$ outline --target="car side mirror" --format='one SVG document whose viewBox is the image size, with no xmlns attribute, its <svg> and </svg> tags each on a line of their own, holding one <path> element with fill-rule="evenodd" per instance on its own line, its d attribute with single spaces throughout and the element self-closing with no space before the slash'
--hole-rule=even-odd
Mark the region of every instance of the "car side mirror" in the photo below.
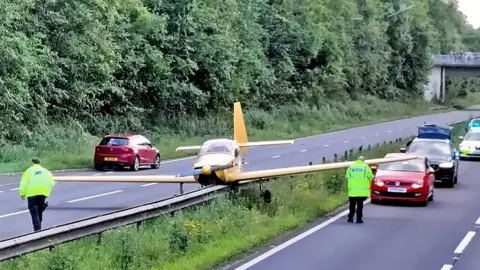
<svg viewBox="0 0 480 270">
<path fill-rule="evenodd" d="M 373 174 L 377 174 L 376 173 L 378 169 L 378 167 L 376 166 L 372 166 L 371 169 Z"/>
<path fill-rule="evenodd" d="M 435 172 L 433 168 L 431 167 L 430 166 L 427 170 L 428 175 L 429 174 L 433 174 Z"/>
<path fill-rule="evenodd" d="M 459 136 L 458 138 L 462 140 L 464 139 L 464 136 Z"/>
<path fill-rule="evenodd" d="M 400 148 L 400 152 L 402 153 L 406 153 L 406 148 Z"/>
</svg>

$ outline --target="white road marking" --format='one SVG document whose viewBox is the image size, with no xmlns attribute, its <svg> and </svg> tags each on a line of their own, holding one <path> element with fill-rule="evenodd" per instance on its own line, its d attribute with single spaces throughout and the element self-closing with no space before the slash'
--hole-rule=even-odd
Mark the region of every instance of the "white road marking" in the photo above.
<svg viewBox="0 0 480 270">
<path fill-rule="evenodd" d="M 323 146 L 325 147 L 329 147 L 329 145 L 327 144 L 325 145 Z"/>
<path fill-rule="evenodd" d="M 308 150 L 305 149 L 303 149 L 299 152 L 306 152 Z"/>
<path fill-rule="evenodd" d="M 3 186 L 14 185 L 17 183 L 7 183 L 9 184 L 4 184 L 0 185 L 0 187 Z"/>
<path fill-rule="evenodd" d="M 361 139 L 365 139 L 365 137 L 361 137 Z"/>
<path fill-rule="evenodd" d="M 105 173 L 110 174 L 114 172 L 112 171 L 109 171 Z"/>
<path fill-rule="evenodd" d="M 93 176 L 99 176 L 103 174 L 101 173 L 95 173 L 97 174 L 93 174 Z"/>
<path fill-rule="evenodd" d="M 480 227 L 480 216 L 475 223 L 475 225 L 479 225 Z"/>
<path fill-rule="evenodd" d="M 273 158 L 276 159 L 274 158 L 279 158 L 280 156 L 281 155 L 277 155 L 272 157 Z"/>
<path fill-rule="evenodd" d="M 195 156 L 191 156 L 193 157 L 179 158 L 181 159 L 169 160 L 163 161 L 161 162 L 162 164 L 174 162 L 186 160 L 195 158 Z M 250 147 L 250 149 L 252 148 L 254 147 Z"/>
<path fill-rule="evenodd" d="M 389 130 L 387 131 L 390 133 L 393 131 Z"/>
<path fill-rule="evenodd" d="M 446 264 L 440 269 L 443 270 L 451 270 L 453 266 L 453 265 Z"/>
<path fill-rule="evenodd" d="M 155 185 L 158 183 L 151 183 L 147 184 L 141 185 L 141 187 L 145 187 Z"/>
<path fill-rule="evenodd" d="M 0 216 L 0 218 L 3 218 L 11 216 L 18 215 L 20 214 L 29 212 L 29 210 L 23 210 L 25 211 L 21 211 L 7 214 L 3 215 Z"/>
<path fill-rule="evenodd" d="M 265 253 L 264 253 L 252 260 L 236 268 L 235 270 L 245 270 L 262 261 L 276 253 L 284 249 L 293 244 L 310 235 L 323 228 L 336 221 L 344 216 L 348 214 L 349 210 L 348 209 L 322 223 L 299 235 L 281 244 Z M 370 203 L 370 199 L 367 199 L 364 204 Z"/>
<path fill-rule="evenodd" d="M 378 134 L 380 133 L 377 133 L 373 135 L 377 136 L 380 135 Z"/>
<path fill-rule="evenodd" d="M 344 141 L 344 143 L 348 143 L 350 141 L 346 140 L 348 141 Z"/>
<path fill-rule="evenodd" d="M 9 189 L 12 191 L 19 190 L 19 188 L 15 188 L 13 189 Z"/>
<path fill-rule="evenodd" d="M 469 231 L 457 247 L 454 252 L 454 254 L 459 254 L 463 253 L 464 250 L 469 243 L 473 238 L 475 236 L 476 232 L 472 231 Z"/>
<path fill-rule="evenodd" d="M 116 191 L 100 194 L 92 196 L 80 198 L 78 199 L 67 201 L 67 203 L 71 203 L 81 201 L 90 199 L 104 196 L 113 194 L 123 192 L 123 190 L 116 190 Z"/>
<path fill-rule="evenodd" d="M 250 163 L 249 162 L 245 162 L 242 164 L 246 165 Z"/>
<path fill-rule="evenodd" d="M 0 193 L 3 193 L 5 191 L 0 191 Z"/>
</svg>

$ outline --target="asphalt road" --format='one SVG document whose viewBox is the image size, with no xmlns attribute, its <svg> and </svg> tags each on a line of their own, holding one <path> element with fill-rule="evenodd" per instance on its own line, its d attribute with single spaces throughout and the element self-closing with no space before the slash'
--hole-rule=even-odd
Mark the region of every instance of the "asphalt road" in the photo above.
<svg viewBox="0 0 480 270">
<path fill-rule="evenodd" d="M 306 165 L 311 161 L 315 163 L 320 163 L 323 156 L 330 158 L 336 153 L 342 153 L 346 150 L 364 145 L 372 145 L 404 136 L 415 135 L 417 126 L 425 122 L 430 123 L 448 124 L 457 121 L 467 120 L 471 116 L 480 116 L 480 111 L 456 111 L 452 112 L 412 118 L 360 127 L 337 132 L 297 139 L 293 145 L 271 146 L 251 148 L 246 155 L 245 171 L 264 169 L 279 168 L 290 166 Z M 54 226 L 126 208 L 140 205 L 169 197 L 178 192 L 179 184 L 137 184 L 115 183 L 61 183 L 56 185 L 49 200 L 50 207 L 45 211 L 43 228 Z M 18 192 L 18 186 L 20 175 L 1 175 L 0 183 L 0 239 L 13 237 L 32 232 L 32 227 L 25 201 L 20 200 Z M 118 176 L 129 175 L 175 174 L 190 169 L 192 165 L 193 157 L 184 159 L 167 161 L 162 162 L 161 168 L 157 170 L 147 169 L 136 172 L 121 171 L 115 172 L 99 172 L 91 170 L 57 173 L 55 175 L 114 175 Z M 336 247 L 339 235 L 334 232 L 319 242 L 330 243 L 328 250 Z M 374 247 L 380 243 L 370 243 L 368 256 L 385 252 Z M 380 215 L 386 215 L 379 220 L 387 220 L 396 219 L 395 215 L 390 217 L 387 210 L 380 211 Z M 184 185 L 184 191 L 199 189 L 199 184 Z M 387 243 L 396 239 L 390 237 L 404 238 L 396 235 L 385 235 L 383 240 Z M 452 216 L 461 215 L 457 208 L 455 212 L 440 216 L 447 220 Z M 458 189 L 468 182 L 463 170 Z M 366 221 L 371 222 L 375 220 L 372 212 Z M 438 197 L 438 204 L 442 203 L 442 192 Z M 428 244 L 430 249 L 439 248 L 434 245 Z M 440 205 L 440 211 L 445 211 L 444 205 Z M 416 234 L 424 229 L 417 228 Z M 359 235 L 365 235 L 364 228 Z M 452 228 L 461 224 L 451 224 Z M 408 210 L 399 210 L 411 214 Z M 368 207 L 367 214 L 371 211 Z M 426 213 L 422 210 L 421 214 Z"/>
<path fill-rule="evenodd" d="M 459 182 L 453 189 L 445 188 L 436 188 L 434 201 L 426 207 L 404 204 L 391 204 L 377 205 L 367 204 L 364 209 L 364 224 L 347 223 L 344 214 L 338 219 L 324 227 L 319 225 L 318 230 L 302 239 L 292 240 L 290 244 L 267 258 L 261 253 L 245 259 L 229 268 L 239 270 L 274 270 L 292 269 L 305 270 L 336 270 L 340 269 L 351 270 L 359 269 L 378 270 L 439 270 L 446 265 L 453 265 L 452 270 L 473 270 L 480 269 L 478 254 L 480 247 L 480 241 L 479 236 L 474 236 L 471 243 L 460 244 L 469 231 L 475 232 L 475 224 L 480 216 L 480 210 L 475 202 L 480 201 L 480 183 L 476 175 L 480 163 L 462 161 L 460 167 Z M 258 256 L 262 259 L 257 264 L 243 266 Z M 453 256 L 459 257 L 458 261 L 453 264 Z"/>
</svg>

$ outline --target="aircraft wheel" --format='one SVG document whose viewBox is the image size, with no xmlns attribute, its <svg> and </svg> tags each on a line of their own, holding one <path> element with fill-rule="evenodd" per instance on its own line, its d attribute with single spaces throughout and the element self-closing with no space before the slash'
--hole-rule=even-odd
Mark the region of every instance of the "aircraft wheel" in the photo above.
<svg viewBox="0 0 480 270">
<path fill-rule="evenodd" d="M 265 203 L 270 203 L 271 201 L 271 192 L 269 190 L 265 190 L 263 193 L 263 198 Z"/>
</svg>

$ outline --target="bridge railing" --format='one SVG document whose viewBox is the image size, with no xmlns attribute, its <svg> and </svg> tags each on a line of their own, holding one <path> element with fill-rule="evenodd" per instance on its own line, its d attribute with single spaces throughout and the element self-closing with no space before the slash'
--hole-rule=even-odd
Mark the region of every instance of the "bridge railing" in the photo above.
<svg viewBox="0 0 480 270">
<path fill-rule="evenodd" d="M 471 53 L 473 54 L 469 54 L 447 55 L 438 55 L 434 56 L 435 62 L 435 66 L 456 67 L 480 67 L 480 53 Z"/>
</svg>

